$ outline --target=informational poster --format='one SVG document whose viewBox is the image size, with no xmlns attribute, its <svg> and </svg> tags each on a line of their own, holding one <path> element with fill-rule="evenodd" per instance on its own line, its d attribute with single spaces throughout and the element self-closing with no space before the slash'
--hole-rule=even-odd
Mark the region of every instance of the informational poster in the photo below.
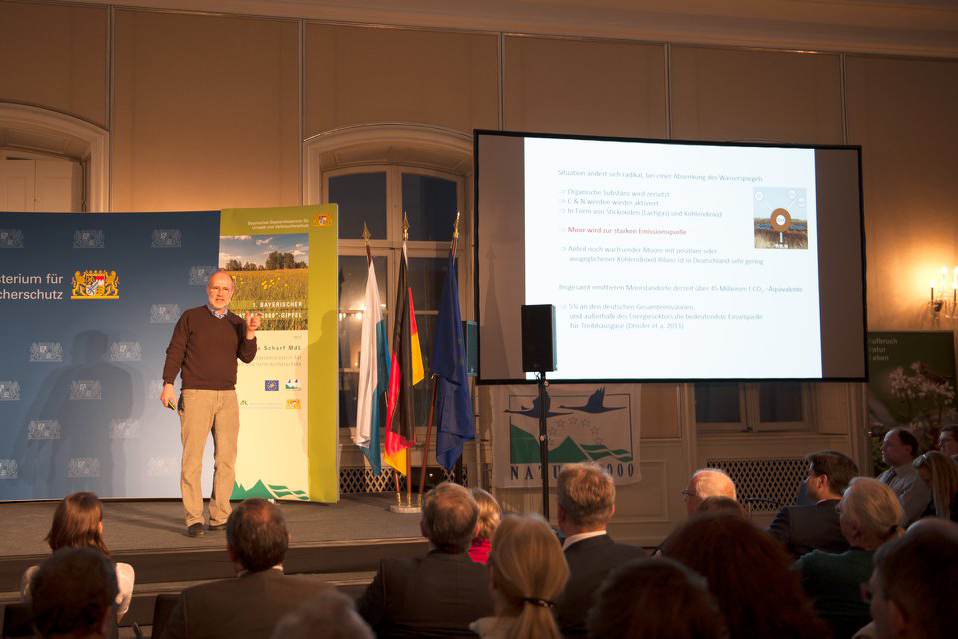
<svg viewBox="0 0 958 639">
<path fill-rule="evenodd" d="M 902 427 L 910 429 L 926 449 L 936 442 L 942 426 L 956 421 L 956 368 L 954 346 L 954 335 L 952 331 L 896 331 L 896 332 L 868 332 L 869 362 L 869 428 L 878 438 L 891 428 Z"/>
<path fill-rule="evenodd" d="M 92 491 L 105 498 L 179 497 L 181 449 L 179 417 L 159 402 L 165 353 L 175 325 L 183 311 L 207 303 L 206 281 L 219 267 L 230 269 L 237 283 L 230 311 L 263 313 L 263 327 L 257 332 L 258 354 L 251 364 L 238 363 L 238 396 L 242 409 L 235 498 L 251 496 L 331 502 L 338 500 L 337 409 L 337 232 L 335 204 L 306 207 L 178 213 L 70 214 L 0 213 L 0 311 L 4 321 L 0 349 L 0 500 L 57 499 L 76 491 Z M 214 447 L 210 438 L 203 463 L 203 492 L 210 495 Z"/>
<path fill-rule="evenodd" d="M 545 409 L 548 438 L 549 480 L 554 483 L 563 464 L 592 461 L 603 465 L 618 483 L 627 484 L 641 480 L 638 458 L 639 448 L 640 386 L 632 384 L 586 385 L 549 385 L 547 405 Z M 539 440 L 539 417 L 542 410 L 536 385 L 500 385 L 492 388 L 494 485 L 499 488 L 521 488 L 541 486 L 541 470 Z"/>
<path fill-rule="evenodd" d="M 0 310 L 4 325 L 0 338 L 0 500 L 55 499 L 77 491 L 92 491 L 103 497 L 178 497 L 181 445 L 177 414 L 159 404 L 163 363 L 174 324 L 184 310 L 206 302 L 206 280 L 216 267 L 220 216 L 215 212 L 86 214 L 0 213 Z"/>
<path fill-rule="evenodd" d="M 305 207 L 222 210 L 219 267 L 232 273 L 236 286 L 230 309 L 239 315 L 260 314 L 262 323 L 257 335 L 258 351 L 254 361 L 239 368 L 237 389 L 240 405 L 240 431 L 233 498 L 258 497 L 329 502 L 338 500 L 337 343 L 337 222 L 335 204 Z"/>
</svg>

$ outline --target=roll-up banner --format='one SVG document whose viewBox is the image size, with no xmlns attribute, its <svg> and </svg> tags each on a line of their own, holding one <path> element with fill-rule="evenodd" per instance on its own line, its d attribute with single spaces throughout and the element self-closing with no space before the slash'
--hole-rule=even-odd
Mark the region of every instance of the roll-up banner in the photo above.
<svg viewBox="0 0 958 639">
<path fill-rule="evenodd" d="M 181 450 L 178 417 L 159 403 L 165 350 L 181 312 L 206 303 L 206 279 L 218 268 L 228 268 L 238 280 L 231 311 L 263 313 L 257 358 L 249 365 L 239 363 L 237 391 L 241 402 L 240 446 L 234 499 L 251 495 L 333 502 L 339 497 L 336 446 L 336 327 L 337 233 L 335 205 L 178 213 L 60 214 L 0 213 L 0 311 L 5 322 L 0 338 L 0 500 L 60 498 L 72 492 L 90 490 L 105 498 L 178 497 Z M 204 493 L 210 494 L 212 472 L 212 440 L 204 457 Z M 250 257 L 237 267 L 229 261 L 234 254 Z M 235 250 L 245 243 L 259 252 Z"/>
</svg>

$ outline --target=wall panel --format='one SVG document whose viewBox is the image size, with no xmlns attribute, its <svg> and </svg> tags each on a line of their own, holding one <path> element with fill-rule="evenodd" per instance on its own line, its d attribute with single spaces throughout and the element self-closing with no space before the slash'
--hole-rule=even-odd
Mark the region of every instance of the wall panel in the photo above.
<svg viewBox="0 0 958 639">
<path fill-rule="evenodd" d="M 690 46 L 674 46 L 670 48 L 672 137 L 677 139 L 710 140 L 762 140 L 795 143 L 842 144 L 841 60 L 837 54 L 811 54 L 749 50 L 721 49 Z"/>
<path fill-rule="evenodd" d="M 498 105 L 497 55 L 498 39 L 496 35 L 316 24 L 306 26 L 305 91 L 306 137 L 339 127 L 367 123 L 395 122 L 418 123 L 470 132 L 475 128 L 496 128 Z"/>
<path fill-rule="evenodd" d="M 663 45 L 553 39 L 511 36 L 506 38 L 503 69 L 504 85 L 504 129 L 511 130 L 613 136 L 662 138 L 666 136 L 665 49 Z"/>
<path fill-rule="evenodd" d="M 0 59 L 2 63 L 0 74 L 0 100 L 31 104 L 77 116 L 107 129 L 107 45 L 108 11 L 104 8 L 9 2 L 0 2 Z"/>
<path fill-rule="evenodd" d="M 178 210 L 295 205 L 300 203 L 298 102 L 299 98 L 298 25 L 293 21 L 160 13 L 123 10 L 116 12 L 115 65 L 114 210 Z"/>
<path fill-rule="evenodd" d="M 950 270 L 958 263 L 958 121 L 958 61 L 933 61 L 851 56 L 847 60 L 846 75 L 849 142 L 863 146 L 863 166 L 869 329 L 878 330 L 954 327 L 930 324 L 925 303 L 929 295 L 929 280 L 939 278 L 942 264 Z"/>
</svg>

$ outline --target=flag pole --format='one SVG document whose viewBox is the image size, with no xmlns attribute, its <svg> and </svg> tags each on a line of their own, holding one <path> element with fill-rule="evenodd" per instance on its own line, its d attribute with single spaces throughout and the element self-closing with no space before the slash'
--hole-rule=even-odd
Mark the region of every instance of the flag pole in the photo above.
<svg viewBox="0 0 958 639">
<path fill-rule="evenodd" d="M 367 268 L 372 262 L 372 256 L 369 242 L 371 235 L 364 220 L 364 224 L 362 236 L 364 240 L 367 262 Z M 401 495 L 398 475 L 396 473 L 394 468 L 393 471 L 393 475 L 397 498 L 397 502 L 401 507 Z M 379 442 L 375 442 L 375 446 L 379 446 Z M 366 309 L 368 313 L 370 309 Z"/>
<path fill-rule="evenodd" d="M 436 374 L 431 374 L 432 390 L 431 394 L 429 418 L 427 424 L 426 440 L 424 445 L 419 484 L 418 491 L 418 502 L 421 507 L 422 502 L 429 451 L 431 440 L 431 432 L 434 421 L 434 416 L 435 404 L 438 387 L 438 380 Z M 459 235 L 458 228 L 461 213 L 457 210 L 451 242 L 451 249 L 453 257 L 453 263 L 455 263 Z M 447 277 L 452 275 L 447 273 Z"/>
<path fill-rule="evenodd" d="M 411 493 L 412 488 L 411 467 L 411 447 L 406 449 L 406 471 L 405 475 L 406 479 L 406 484 L 407 506 L 412 508 Z M 409 225 L 406 212 L 404 210 L 403 215 L 402 255 L 402 259 L 406 261 L 406 245 L 408 238 L 408 231 Z M 408 397 L 406 401 L 412 401 L 412 397 Z M 401 498 L 399 503 L 401 504 Z"/>
</svg>

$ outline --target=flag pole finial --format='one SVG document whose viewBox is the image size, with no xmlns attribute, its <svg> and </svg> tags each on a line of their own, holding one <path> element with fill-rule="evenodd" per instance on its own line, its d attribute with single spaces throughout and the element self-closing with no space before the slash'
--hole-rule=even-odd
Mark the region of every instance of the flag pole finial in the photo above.
<svg viewBox="0 0 958 639">
<path fill-rule="evenodd" d="M 409 226 L 407 214 L 404 210 L 403 215 L 403 240 L 404 242 L 408 240 L 408 232 Z"/>
<path fill-rule="evenodd" d="M 364 220 L 363 231 L 362 236 L 367 246 L 371 237 L 371 234 L 368 229 L 366 222 Z"/>
<path fill-rule="evenodd" d="M 457 212 L 454 225 L 453 235 L 453 239 L 458 239 L 459 235 L 459 229 L 460 213 L 458 210 Z"/>
</svg>

